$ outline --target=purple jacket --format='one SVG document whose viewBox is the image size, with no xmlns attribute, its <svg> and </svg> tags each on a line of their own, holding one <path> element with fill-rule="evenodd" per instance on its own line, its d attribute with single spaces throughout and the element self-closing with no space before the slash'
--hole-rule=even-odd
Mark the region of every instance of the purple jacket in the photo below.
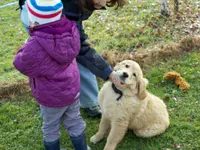
<svg viewBox="0 0 200 150">
<path fill-rule="evenodd" d="M 33 94 L 38 103 L 48 107 L 60 107 L 65 106 L 71 104 L 79 98 L 80 86 L 80 79 L 77 64 L 75 59 L 79 52 L 80 48 L 80 41 L 79 32 L 76 26 L 76 23 L 68 20 L 66 17 L 62 17 L 59 21 L 43 25 L 36 26 L 30 30 L 30 37 L 24 46 L 21 47 L 18 52 L 13 63 L 17 70 L 30 78 L 30 86 Z"/>
</svg>

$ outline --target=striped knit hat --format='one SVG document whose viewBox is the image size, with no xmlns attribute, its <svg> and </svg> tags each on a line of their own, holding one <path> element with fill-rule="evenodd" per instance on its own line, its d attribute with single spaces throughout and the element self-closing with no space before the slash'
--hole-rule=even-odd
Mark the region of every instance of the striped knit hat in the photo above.
<svg viewBox="0 0 200 150">
<path fill-rule="evenodd" d="M 60 19 L 61 17 L 63 6 L 61 0 L 27 0 L 27 6 L 29 22 L 32 24 L 39 25 L 48 23 L 56 21 Z"/>
</svg>

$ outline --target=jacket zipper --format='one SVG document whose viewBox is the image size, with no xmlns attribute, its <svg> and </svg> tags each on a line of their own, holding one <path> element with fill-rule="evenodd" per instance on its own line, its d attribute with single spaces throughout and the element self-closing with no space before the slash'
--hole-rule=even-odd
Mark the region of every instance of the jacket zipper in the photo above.
<svg viewBox="0 0 200 150">
<path fill-rule="evenodd" d="M 35 78 L 33 78 L 33 85 L 36 90 L 36 85 Z"/>
</svg>

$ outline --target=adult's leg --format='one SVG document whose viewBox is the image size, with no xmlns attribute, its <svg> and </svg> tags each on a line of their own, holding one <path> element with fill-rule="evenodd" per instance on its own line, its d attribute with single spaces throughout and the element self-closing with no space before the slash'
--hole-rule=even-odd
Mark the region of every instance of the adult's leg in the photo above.
<svg viewBox="0 0 200 150">
<path fill-rule="evenodd" d="M 82 66 L 82 65 L 78 63 L 79 71 L 80 71 L 81 85 L 81 89 L 80 100 L 81 108 L 83 108 L 87 111 L 89 116 L 100 116 L 101 114 L 100 108 L 98 102 L 98 86 L 96 78 L 97 77 L 86 68 Z"/>
</svg>

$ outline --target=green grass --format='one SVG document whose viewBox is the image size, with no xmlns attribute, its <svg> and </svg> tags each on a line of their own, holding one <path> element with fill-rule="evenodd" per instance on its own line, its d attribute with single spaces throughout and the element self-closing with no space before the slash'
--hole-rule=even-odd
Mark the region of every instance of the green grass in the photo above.
<svg viewBox="0 0 200 150">
<path fill-rule="evenodd" d="M 1 29 L 0 36 L 0 75 L 1 73 L 0 79 L 0 83 L 3 82 L 11 81 L 16 81 L 24 79 L 24 77 L 19 74 L 14 68 L 12 64 L 13 60 L 13 58 L 18 49 L 24 42 L 27 37 L 28 37 L 25 31 L 22 26 L 19 15 L 19 11 L 14 10 L 19 6 L 15 5 L 13 6 L 0 9 L 0 31 Z M 2 3 L 6 4 L 10 2 L 14 2 L 14 0 L 10 0 L 8 1 L 0 2 L 0 5 L 2 5 Z"/>
<path fill-rule="evenodd" d="M 174 41 L 178 41 L 177 35 L 175 35 L 176 31 L 182 30 L 182 27 L 177 23 L 180 21 L 173 20 L 173 16 L 168 20 L 160 16 L 160 7 L 159 3 L 153 0 L 148 0 L 141 2 L 134 1 L 130 0 L 122 9 L 115 10 L 114 8 L 109 8 L 105 10 L 96 11 L 88 20 L 84 22 L 86 32 L 89 36 L 89 41 L 94 48 L 99 52 L 110 50 L 135 51 L 137 47 L 145 47 L 149 45 L 154 45 L 158 43 L 163 41 L 165 42 L 173 40 Z M 0 9 L 0 37 L 1 41 L 0 48 L 0 83 L 3 82 L 12 81 L 12 82 L 25 79 L 14 69 L 12 64 L 13 58 L 19 47 L 24 44 L 25 39 L 29 37 L 22 26 L 19 15 L 19 9 L 17 12 L 18 5 L 13 5 L 13 6 Z M 190 7 L 195 14 L 198 10 L 198 0 L 194 0 L 189 6 L 183 2 L 180 8 L 180 12 L 186 12 L 185 8 Z M 1 1 L 0 5 L 6 4 L 11 2 L 15 2 L 15 0 L 10 0 L 8 1 Z M 182 15 L 183 18 L 191 19 L 191 15 L 187 17 L 187 16 Z"/>
<path fill-rule="evenodd" d="M 8 4 L 14 2 L 16 2 L 16 0 L 9 0 L 3 1 L 4 0 L 0 1 L 0 6 L 3 5 Z"/>
<path fill-rule="evenodd" d="M 151 70 L 144 70 L 146 76 L 150 82 L 148 87 L 149 91 L 159 96 L 164 99 L 169 111 L 171 124 L 165 133 L 156 137 L 148 139 L 137 138 L 132 131 L 128 132 L 122 142 L 118 145 L 117 150 L 162 150 L 169 149 L 196 150 L 200 149 L 200 93 L 199 95 L 200 87 L 200 55 L 197 51 L 180 58 L 169 59 L 168 62 L 162 63 L 153 66 Z M 131 51 L 140 44 L 144 47 L 149 45 L 153 45 L 163 41 L 167 42 L 173 39 L 180 40 L 174 37 L 174 29 L 179 29 L 179 26 L 169 25 L 169 30 L 165 31 L 166 20 L 158 15 L 159 11 L 159 4 L 152 0 L 148 0 L 143 3 L 140 9 L 136 1 L 132 1 L 122 9 L 117 10 L 111 9 L 103 11 L 97 11 L 89 20 L 84 23 L 86 32 L 90 36 L 89 40 L 92 46 L 99 52 L 112 49 L 126 51 Z M 32 97 L 30 93 L 25 93 L 21 96 L 11 100 L 7 99 L 0 100 L 0 150 L 43 150 L 42 139 L 42 134 L 40 129 L 42 120 L 39 116 L 39 106 Z M 15 82 L 26 78 L 15 70 L 12 64 L 13 58 L 18 49 L 24 42 L 28 36 L 22 26 L 19 16 L 19 11 L 15 11 L 17 5 L 0 9 L 0 82 Z M 173 82 L 163 80 L 164 73 L 174 70 L 180 73 L 191 85 L 191 89 L 187 92 L 180 91 Z M 87 140 L 97 131 L 100 120 L 88 118 L 86 114 L 82 111 L 83 116 L 87 123 Z M 61 143 L 62 147 L 67 147 L 71 150 L 72 145 L 62 126 L 61 133 L 62 131 Z M 91 145 L 93 150 L 102 150 L 107 139 L 105 139 L 96 145 Z M 15 1 L 16 0 L 8 0 L 6 1 L 1 1 L 0 6 Z M 162 34 L 157 33 L 159 28 Z"/>
<path fill-rule="evenodd" d="M 98 51 L 116 50 L 127 51 L 135 51 L 135 48 L 140 47 L 145 47 L 149 45 L 154 45 L 162 41 L 169 41 L 173 40 L 174 42 L 179 40 L 180 36 L 177 35 L 177 31 L 183 34 L 184 33 L 183 29 L 186 28 L 179 24 L 184 24 L 186 23 L 177 23 L 181 20 L 176 20 L 172 9 L 171 12 L 172 16 L 168 19 L 160 15 L 160 6 L 159 1 L 152 0 L 138 1 L 131 0 L 121 9 L 110 9 L 102 11 L 96 11 L 92 17 L 84 23 L 85 25 L 86 32 L 90 35 L 89 38 L 90 41 Z M 193 13 L 197 13 L 198 8 L 196 6 L 200 3 L 195 0 L 189 5 L 183 2 L 180 8 L 180 14 L 183 13 L 179 18 L 186 17 L 189 21 L 191 17 L 190 13 L 186 14 L 184 13 L 187 12 L 186 8 L 190 8 Z"/>
<path fill-rule="evenodd" d="M 168 107 L 171 124 L 164 134 L 153 138 L 145 139 L 136 137 L 132 131 L 129 130 L 122 142 L 118 145 L 117 150 L 158 150 L 171 149 L 194 150 L 200 149 L 200 109 L 200 72 L 199 68 L 200 60 L 200 55 L 197 51 L 181 58 L 171 59 L 164 63 L 159 65 L 155 65 L 151 70 L 145 73 L 145 77 L 149 79 L 150 82 L 148 88 L 149 91 L 163 98 Z M 39 107 L 32 97 L 29 93 L 25 93 L 24 95 L 13 100 L 1 100 L 0 107 L 0 126 L 1 124 L 0 133 L 0 149 L 5 150 L 14 150 L 18 149 L 23 150 L 39 150 L 43 148 L 42 143 L 42 134 L 40 129 L 42 121 L 39 116 Z M 177 86 L 172 82 L 163 80 L 163 74 L 169 71 L 177 71 L 190 83 L 191 89 L 186 92 L 179 90 Z M 88 118 L 86 114 L 82 111 L 83 116 L 87 123 L 87 140 L 97 131 L 99 122 L 101 120 Z M 72 148 L 71 143 L 62 126 L 61 134 L 62 132 L 61 143 L 61 147 L 67 147 L 71 150 Z M 93 150 L 102 150 L 105 144 L 106 140 L 105 138 L 104 140 L 96 145 L 89 144 Z M 166 94 L 170 98 L 166 99 Z"/>
</svg>

